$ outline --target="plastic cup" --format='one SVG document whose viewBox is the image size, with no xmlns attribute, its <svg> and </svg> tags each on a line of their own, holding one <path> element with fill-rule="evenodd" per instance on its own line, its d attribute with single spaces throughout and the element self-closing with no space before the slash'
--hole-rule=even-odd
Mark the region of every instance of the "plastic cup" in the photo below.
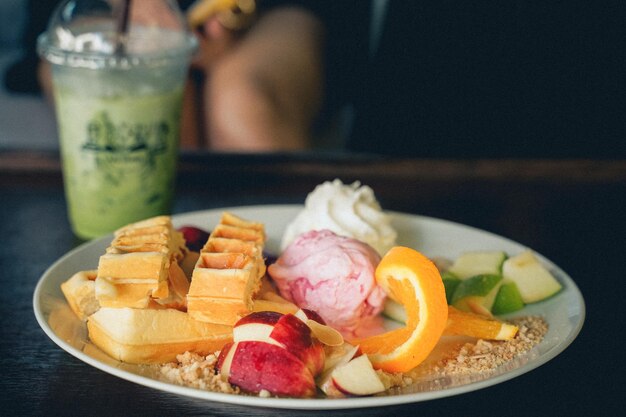
<svg viewBox="0 0 626 417">
<path fill-rule="evenodd" d="M 187 30 L 175 2 L 163 0 L 134 0 L 130 10 L 128 32 L 121 37 L 118 28 L 120 2 L 100 2 L 64 1 L 52 16 L 48 30 L 38 40 L 39 54 L 51 63 L 55 108 L 57 117 L 64 182 L 69 218 L 73 231 L 78 237 L 88 239 L 103 235 L 131 222 L 170 212 L 173 198 L 178 148 L 183 89 L 190 59 L 196 45 L 195 40 Z"/>
</svg>

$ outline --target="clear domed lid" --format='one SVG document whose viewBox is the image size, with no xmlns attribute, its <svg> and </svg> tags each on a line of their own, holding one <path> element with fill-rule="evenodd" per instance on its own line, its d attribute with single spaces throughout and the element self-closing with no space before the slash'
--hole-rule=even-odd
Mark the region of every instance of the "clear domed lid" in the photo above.
<svg viewBox="0 0 626 417">
<path fill-rule="evenodd" d="M 53 64 L 90 68 L 127 67 L 142 65 L 157 66 L 168 64 L 170 60 L 188 59 L 197 47 L 197 41 L 190 32 L 175 0 L 64 0 L 59 5 L 50 18 L 47 30 L 38 38 L 38 53 Z"/>
</svg>

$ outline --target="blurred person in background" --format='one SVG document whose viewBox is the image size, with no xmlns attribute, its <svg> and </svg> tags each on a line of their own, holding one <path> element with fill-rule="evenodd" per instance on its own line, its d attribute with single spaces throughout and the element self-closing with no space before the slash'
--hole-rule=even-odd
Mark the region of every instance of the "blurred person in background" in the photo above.
<svg viewBox="0 0 626 417">
<path fill-rule="evenodd" d="M 334 144 L 350 151 L 413 157 L 491 158 L 495 157 L 558 158 L 617 158 L 626 156 L 626 125 L 621 114 L 626 93 L 617 86 L 623 86 L 624 63 L 621 38 L 612 32 L 620 23 L 620 7 L 608 3 L 601 9 L 580 0 L 567 2 L 499 1 L 468 2 L 375 0 L 369 1 L 319 1 L 260 2 L 271 10 L 290 7 L 300 14 L 275 20 L 262 31 L 253 27 L 231 59 L 224 59 L 225 75 L 216 69 L 213 85 L 216 92 L 210 105 L 227 112 L 256 107 L 241 93 L 220 107 L 220 101 L 228 96 L 229 80 L 249 78 L 249 85 L 272 98 L 285 98 L 269 101 L 277 117 L 286 126 L 306 120 L 316 129 L 307 145 L 319 144 L 319 139 L 335 135 Z M 282 90 L 281 81 L 292 79 L 271 75 L 285 73 L 300 80 L 300 86 L 322 83 L 321 98 L 315 89 Z M 212 140 L 234 143 L 236 123 L 229 123 L 222 130 L 214 129 Z M 272 132 L 249 127 L 247 138 L 271 139 Z M 299 137 L 297 128 L 283 128 L 292 133 L 292 144 L 308 143 Z M 255 57 L 264 57 L 268 66 L 255 66 Z M 310 109 L 320 105 L 312 120 Z M 285 37 L 299 41 L 285 43 Z M 277 134 L 275 144 L 284 140 Z"/>
<path fill-rule="evenodd" d="M 374 0 L 370 1 L 294 0 L 257 0 L 257 20 L 246 30 L 229 30 L 213 17 L 195 29 L 201 43 L 185 105 L 183 146 L 235 152 L 286 151 L 326 148 L 408 157 L 585 157 L 612 158 L 626 156 L 624 141 L 625 127 L 616 104 L 623 101 L 618 89 L 620 56 L 611 49 L 617 45 L 608 35 L 619 14 L 605 8 L 606 16 L 580 1 L 557 4 L 525 0 L 513 2 L 465 2 Z"/>
</svg>

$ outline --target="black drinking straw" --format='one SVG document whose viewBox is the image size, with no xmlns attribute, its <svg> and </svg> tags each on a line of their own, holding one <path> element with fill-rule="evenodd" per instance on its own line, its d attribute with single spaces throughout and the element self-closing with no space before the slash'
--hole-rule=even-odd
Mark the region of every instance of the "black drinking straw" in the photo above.
<svg viewBox="0 0 626 417">
<path fill-rule="evenodd" d="M 118 17 L 117 22 L 116 33 L 117 39 L 116 54 L 125 55 L 126 51 L 126 40 L 128 32 L 129 24 L 129 19 L 131 3 L 132 0 L 122 0 L 122 10 Z"/>
</svg>

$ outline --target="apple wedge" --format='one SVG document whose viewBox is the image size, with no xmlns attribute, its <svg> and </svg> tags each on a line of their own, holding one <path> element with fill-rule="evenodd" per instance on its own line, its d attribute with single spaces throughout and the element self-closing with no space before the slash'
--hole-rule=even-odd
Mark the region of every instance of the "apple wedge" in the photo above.
<svg viewBox="0 0 626 417">
<path fill-rule="evenodd" d="M 504 280 L 496 296 L 492 309 L 492 313 L 496 315 L 505 314 L 517 311 L 523 308 L 525 304 L 515 282 L 507 280 Z"/>
<path fill-rule="evenodd" d="M 331 379 L 334 387 L 340 392 L 345 395 L 352 396 L 360 396 L 376 394 L 385 390 L 385 386 L 379 378 L 370 361 L 365 354 L 351 360 L 347 363 L 337 367 L 332 373 Z"/>
<path fill-rule="evenodd" d="M 561 290 L 562 286 L 554 277 L 540 262 L 531 251 L 525 251 L 517 255 L 508 259 L 503 263 L 503 275 L 505 279 L 515 282 L 524 303 L 532 303 L 537 302 L 552 296 Z"/>
<path fill-rule="evenodd" d="M 311 397 L 315 395 L 316 389 L 314 378 L 305 364 L 298 358 L 282 347 L 259 341 L 243 341 L 234 344 L 227 349 L 223 349 L 218 360 L 218 368 L 223 378 L 227 379 L 232 384 L 238 386 L 245 391 L 255 393 L 266 390 L 275 395 L 293 397 Z"/>
<path fill-rule="evenodd" d="M 473 251 L 464 253 L 454 260 L 453 264 L 447 271 L 451 273 L 462 280 L 478 275 L 484 274 L 497 275 L 501 275 L 502 266 L 507 257 L 506 253 L 502 251 Z"/>
<path fill-rule="evenodd" d="M 457 287 L 461 283 L 461 279 L 449 271 L 445 271 L 441 275 L 445 290 L 447 303 L 452 304 L 453 297 Z"/>
<path fill-rule="evenodd" d="M 224 346 L 220 352 L 216 366 L 216 368 L 220 373 L 221 378 L 226 381 L 228 381 L 230 373 L 230 369 L 235 351 L 236 351 L 238 343 L 236 342 L 230 342 Z"/>
<path fill-rule="evenodd" d="M 318 386 L 328 397 L 342 397 L 345 395 L 335 387 L 332 381 L 332 375 L 335 369 L 347 363 L 354 358 L 358 351 L 358 346 L 354 346 L 344 343 L 342 347 L 333 349 L 333 352 L 337 352 L 341 349 L 341 353 L 335 353 L 327 356 L 324 370 L 320 376 L 316 380 Z"/>
<path fill-rule="evenodd" d="M 308 368 L 313 376 L 318 375 L 324 367 L 325 353 L 321 344 L 313 340 L 311 336 L 311 331 L 309 327 L 297 317 L 291 314 L 287 314 L 281 316 L 274 326 L 273 330 L 269 336 L 273 340 L 279 343 L 288 351 L 300 359 Z"/>
<path fill-rule="evenodd" d="M 325 357 L 324 349 L 320 343 L 312 339 L 312 331 L 302 320 L 291 314 L 283 314 L 271 311 L 263 311 L 249 314 L 238 321 L 233 328 L 233 342 L 256 341 L 268 343 L 283 348 L 300 359 L 309 369 L 313 376 L 319 375 L 324 365 Z"/>
<path fill-rule="evenodd" d="M 491 309 L 493 305 L 500 286 L 502 282 L 502 275 L 483 274 L 470 277 L 461 281 L 456 288 L 452 300 L 452 305 L 462 311 L 470 311 L 488 317 L 492 317 Z"/>
<path fill-rule="evenodd" d="M 270 334 L 273 332 L 275 324 L 279 321 L 283 314 L 271 311 L 264 311 L 247 315 L 238 321 L 233 328 L 233 339 L 235 342 L 244 341 L 263 341 L 278 344 L 275 340 L 270 338 Z"/>
</svg>

